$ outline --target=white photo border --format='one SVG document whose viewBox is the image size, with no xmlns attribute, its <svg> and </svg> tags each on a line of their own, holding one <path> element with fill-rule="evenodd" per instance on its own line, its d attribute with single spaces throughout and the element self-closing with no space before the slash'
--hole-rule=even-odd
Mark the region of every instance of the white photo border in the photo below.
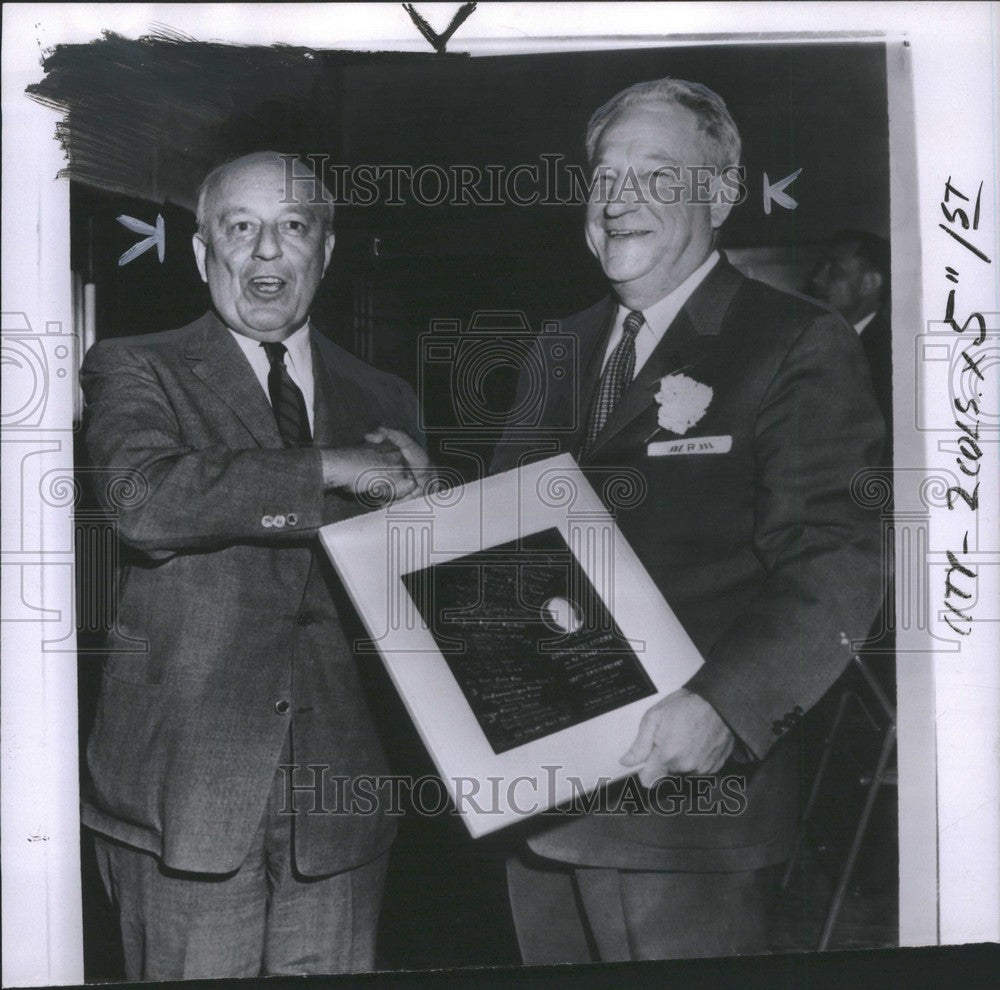
<svg viewBox="0 0 1000 990">
<path fill-rule="evenodd" d="M 977 572 L 972 633 L 960 641 L 944 622 L 948 552 L 960 553 L 970 520 L 944 504 L 960 435 L 944 407 L 920 404 L 954 392 L 955 341 L 969 343 L 943 323 L 950 290 L 945 270 L 961 268 L 957 320 L 981 312 L 990 330 L 983 349 L 983 409 L 997 408 L 1000 237 L 996 212 L 1000 163 L 996 69 L 998 6 L 972 3 L 572 4 L 481 3 L 448 48 L 474 55 L 727 43 L 884 41 L 887 46 L 890 111 L 895 433 L 897 516 L 902 482 L 924 493 L 923 525 L 896 528 L 897 562 L 917 543 L 910 582 L 897 580 L 897 613 L 909 595 L 927 595 L 927 624 L 898 630 L 900 945 L 1000 941 L 1000 821 L 997 755 L 1000 738 L 1000 615 L 998 422 L 982 418 L 982 473 L 974 543 L 962 560 Z M 366 50 L 427 51 L 401 4 L 255 4 L 252 18 L 241 4 L 19 4 L 3 8 L 3 569 L 2 753 L 3 983 L 21 985 L 64 984 L 83 981 L 77 769 L 76 660 L 73 633 L 73 520 L 65 486 L 71 483 L 75 360 L 69 254 L 69 183 L 53 178 L 65 163 L 54 137 L 57 115 L 27 98 L 24 87 L 42 79 L 42 54 L 58 43 L 94 41 L 106 29 L 134 38 L 167 26 L 199 40 Z M 947 179 L 966 194 L 983 182 L 983 211 L 976 244 L 992 263 L 978 263 L 940 226 Z M 431 25 L 440 31 L 452 15 L 452 5 L 422 5 Z"/>
</svg>

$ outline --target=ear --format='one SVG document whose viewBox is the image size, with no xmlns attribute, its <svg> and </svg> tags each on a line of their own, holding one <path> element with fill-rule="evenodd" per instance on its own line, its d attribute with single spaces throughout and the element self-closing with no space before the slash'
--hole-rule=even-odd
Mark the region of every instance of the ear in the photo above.
<svg viewBox="0 0 1000 990">
<path fill-rule="evenodd" d="M 718 201 L 714 201 L 711 206 L 711 217 L 713 229 L 717 229 L 722 226 L 731 211 L 734 204 Z"/>
<path fill-rule="evenodd" d="M 206 266 L 206 258 L 207 246 L 206 242 L 199 233 L 194 233 L 192 240 L 192 245 L 197 267 L 201 278 L 203 282 L 208 282 Z"/>
<path fill-rule="evenodd" d="M 728 217 L 733 207 L 732 197 L 725 195 L 727 188 L 717 173 L 712 182 L 711 222 L 713 229 L 719 229 Z"/>
<path fill-rule="evenodd" d="M 331 230 L 324 236 L 324 257 L 323 272 L 325 273 L 330 263 L 335 243 L 335 233 Z"/>
</svg>

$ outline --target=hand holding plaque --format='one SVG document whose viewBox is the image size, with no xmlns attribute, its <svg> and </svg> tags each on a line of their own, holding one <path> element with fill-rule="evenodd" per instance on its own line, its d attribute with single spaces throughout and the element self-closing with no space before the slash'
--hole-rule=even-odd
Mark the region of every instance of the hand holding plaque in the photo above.
<svg viewBox="0 0 1000 990">
<path fill-rule="evenodd" d="M 661 778 L 670 774 L 712 774 L 723 765 L 734 749 L 735 737 L 711 704 L 698 695 L 681 688 L 655 704 L 643 715 L 635 742 L 621 758 L 622 765 L 632 768 L 642 764 L 636 775 L 643 786 L 652 787 Z"/>
<path fill-rule="evenodd" d="M 646 711 L 682 686 L 703 661 L 602 503 L 570 456 L 564 455 L 445 491 L 440 490 L 323 528 L 320 536 L 372 637 L 368 648 L 378 650 L 470 833 L 476 837 L 550 808 L 628 775 L 618 757 L 630 746 Z M 490 799 L 464 803 L 469 782 L 491 782 Z"/>
</svg>

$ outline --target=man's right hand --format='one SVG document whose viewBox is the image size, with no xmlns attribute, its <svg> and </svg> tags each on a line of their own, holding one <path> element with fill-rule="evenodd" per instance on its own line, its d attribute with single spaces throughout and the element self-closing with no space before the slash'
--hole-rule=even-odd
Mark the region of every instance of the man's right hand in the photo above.
<svg viewBox="0 0 1000 990">
<path fill-rule="evenodd" d="M 387 484 L 391 484 L 394 499 L 404 498 L 416 492 L 420 486 L 411 469 L 412 461 L 398 445 L 383 435 L 382 430 L 366 435 L 366 444 L 350 447 L 322 449 L 323 482 L 325 488 L 339 490 L 361 497 L 383 489 Z"/>
</svg>

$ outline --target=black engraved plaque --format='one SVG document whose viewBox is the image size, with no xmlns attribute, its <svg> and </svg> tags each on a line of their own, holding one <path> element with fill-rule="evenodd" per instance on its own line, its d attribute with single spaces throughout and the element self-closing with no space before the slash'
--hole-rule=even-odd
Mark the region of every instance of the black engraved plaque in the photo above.
<svg viewBox="0 0 1000 990">
<path fill-rule="evenodd" d="M 551 528 L 530 536 L 404 575 L 403 582 L 422 615 L 494 752 L 498 754 L 657 693 L 654 685 L 557 528 Z"/>
</svg>

